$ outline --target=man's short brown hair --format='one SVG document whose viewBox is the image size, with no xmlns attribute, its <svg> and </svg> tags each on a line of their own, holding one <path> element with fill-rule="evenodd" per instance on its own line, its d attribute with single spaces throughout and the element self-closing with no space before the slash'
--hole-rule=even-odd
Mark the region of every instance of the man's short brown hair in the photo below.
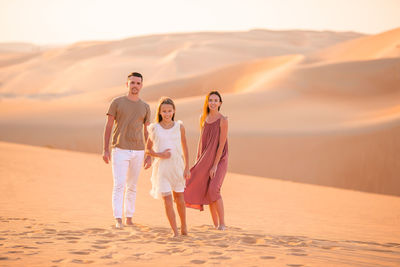
<svg viewBox="0 0 400 267">
<path fill-rule="evenodd" d="M 143 78 L 142 74 L 141 74 L 137 72 L 133 72 L 129 74 L 127 78 L 128 79 L 133 76 L 136 77 L 142 78 L 141 79 L 143 83 Z"/>
</svg>

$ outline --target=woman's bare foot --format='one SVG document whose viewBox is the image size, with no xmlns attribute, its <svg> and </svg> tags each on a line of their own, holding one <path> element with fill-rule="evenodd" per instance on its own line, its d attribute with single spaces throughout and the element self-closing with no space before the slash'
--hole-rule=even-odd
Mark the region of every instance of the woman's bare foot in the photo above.
<svg viewBox="0 0 400 267">
<path fill-rule="evenodd" d="M 132 217 L 127 217 L 126 220 L 126 225 L 129 226 L 133 226 L 134 225 L 132 221 Z"/>
<path fill-rule="evenodd" d="M 188 235 L 187 226 L 185 225 L 186 226 L 181 226 L 181 235 Z"/>
</svg>

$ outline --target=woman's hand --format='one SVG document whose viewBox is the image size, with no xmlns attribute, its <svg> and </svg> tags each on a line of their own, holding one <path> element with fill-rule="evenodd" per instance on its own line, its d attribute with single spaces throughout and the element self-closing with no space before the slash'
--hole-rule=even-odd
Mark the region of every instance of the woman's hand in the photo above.
<svg viewBox="0 0 400 267">
<path fill-rule="evenodd" d="M 212 166 L 212 167 L 209 172 L 210 177 L 212 180 L 215 176 L 217 169 L 217 165 L 216 165 Z"/>
<path fill-rule="evenodd" d="M 165 159 L 167 159 L 171 157 L 171 153 L 170 150 L 172 149 L 165 149 L 167 150 L 162 151 L 164 152 L 158 153 L 158 157 Z"/>
<path fill-rule="evenodd" d="M 191 174 L 189 168 L 186 167 L 184 171 L 184 177 L 187 181 L 189 179 Z"/>
</svg>

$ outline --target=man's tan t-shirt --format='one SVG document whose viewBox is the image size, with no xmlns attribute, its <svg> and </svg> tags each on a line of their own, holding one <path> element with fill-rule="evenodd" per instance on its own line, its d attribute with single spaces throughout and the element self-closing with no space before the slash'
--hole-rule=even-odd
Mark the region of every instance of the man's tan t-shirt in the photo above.
<svg viewBox="0 0 400 267">
<path fill-rule="evenodd" d="M 112 148 L 117 147 L 122 149 L 135 150 L 144 150 L 145 147 L 143 137 L 143 125 L 150 122 L 150 109 L 149 105 L 141 100 L 135 101 L 129 100 L 126 95 L 113 99 L 108 110 L 107 115 L 112 115 L 115 119 L 115 127 L 112 136 Z"/>
</svg>

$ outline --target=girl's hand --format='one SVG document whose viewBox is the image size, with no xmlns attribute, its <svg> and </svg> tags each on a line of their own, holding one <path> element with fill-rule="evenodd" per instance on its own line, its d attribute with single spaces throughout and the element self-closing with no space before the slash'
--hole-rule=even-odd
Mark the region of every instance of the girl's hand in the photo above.
<svg viewBox="0 0 400 267">
<path fill-rule="evenodd" d="M 184 173 L 184 177 L 187 181 L 189 179 L 191 174 L 189 169 L 187 168 L 185 168 Z"/>
<path fill-rule="evenodd" d="M 209 172 L 211 180 L 212 179 L 216 176 L 215 175 L 217 170 L 217 166 L 215 164 L 210 170 Z"/>
<path fill-rule="evenodd" d="M 157 155 L 161 158 L 167 159 L 171 157 L 170 149 L 167 149 L 162 152 Z"/>
</svg>

